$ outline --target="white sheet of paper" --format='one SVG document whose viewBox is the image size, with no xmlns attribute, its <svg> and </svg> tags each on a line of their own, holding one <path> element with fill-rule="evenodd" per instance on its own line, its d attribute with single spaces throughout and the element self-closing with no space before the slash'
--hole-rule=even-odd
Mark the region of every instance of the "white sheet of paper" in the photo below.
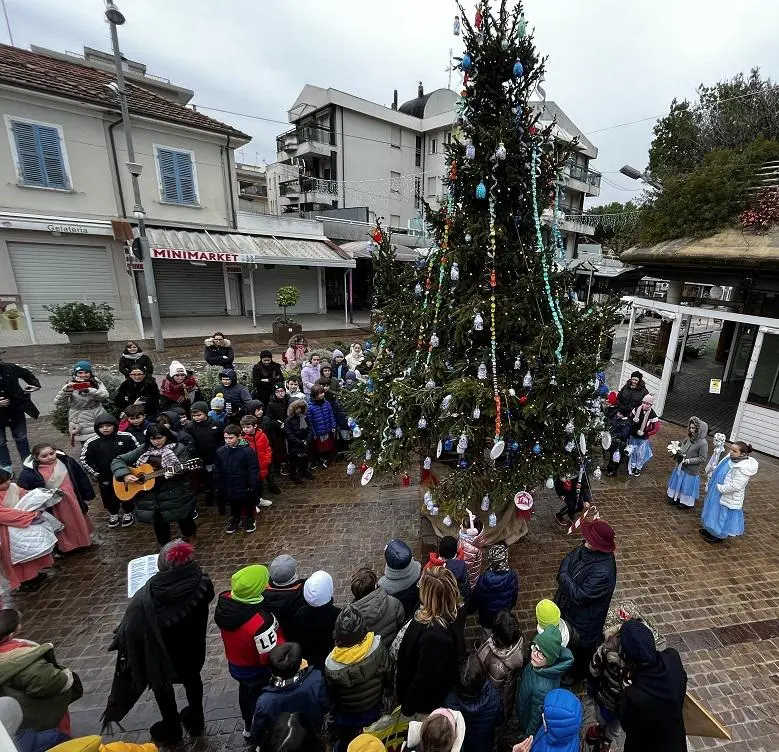
<svg viewBox="0 0 779 752">
<path fill-rule="evenodd" d="M 158 554 L 153 554 L 144 556 L 129 561 L 127 570 L 128 574 L 128 598 L 132 598 L 137 591 L 155 574 L 158 572 Z"/>
</svg>

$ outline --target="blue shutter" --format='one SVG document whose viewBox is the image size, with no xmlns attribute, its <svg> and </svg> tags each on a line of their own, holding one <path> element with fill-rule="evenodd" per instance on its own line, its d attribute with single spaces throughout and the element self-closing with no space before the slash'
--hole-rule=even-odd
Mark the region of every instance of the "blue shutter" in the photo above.
<svg viewBox="0 0 779 752">
<path fill-rule="evenodd" d="M 197 197 L 195 188 L 194 171 L 190 154 L 166 149 L 158 149 L 158 158 L 161 182 L 162 200 L 167 202 L 192 205 L 197 203 Z"/>
<path fill-rule="evenodd" d="M 188 204 L 193 204 L 197 203 L 197 198 L 195 188 L 194 174 L 191 157 L 188 153 L 179 152 L 175 154 L 176 158 L 177 175 L 178 179 L 181 203 Z"/>
<path fill-rule="evenodd" d="M 13 122 L 12 127 L 18 155 L 21 177 L 24 184 L 56 188 L 68 188 L 69 184 L 60 144 L 60 137 L 57 128 L 30 123 Z"/>
<path fill-rule="evenodd" d="M 158 149 L 158 157 L 161 181 L 162 200 L 175 203 L 179 203 L 176 176 L 176 166 L 174 153 L 168 150 Z"/>
</svg>

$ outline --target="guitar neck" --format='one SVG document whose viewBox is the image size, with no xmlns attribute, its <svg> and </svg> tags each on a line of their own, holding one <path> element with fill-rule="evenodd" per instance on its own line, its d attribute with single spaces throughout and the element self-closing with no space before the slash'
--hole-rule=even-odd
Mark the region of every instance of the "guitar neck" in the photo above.
<svg viewBox="0 0 779 752">
<path fill-rule="evenodd" d="M 155 471 L 151 473 L 144 474 L 145 479 L 154 478 L 163 476 L 167 473 L 172 472 L 175 474 L 182 472 L 185 468 L 184 465 L 176 465 L 171 468 L 165 468 Z"/>
</svg>

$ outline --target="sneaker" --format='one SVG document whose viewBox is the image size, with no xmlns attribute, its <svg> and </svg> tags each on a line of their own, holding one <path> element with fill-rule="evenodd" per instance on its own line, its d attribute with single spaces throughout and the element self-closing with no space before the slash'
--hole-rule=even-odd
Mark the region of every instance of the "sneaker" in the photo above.
<svg viewBox="0 0 779 752">
<path fill-rule="evenodd" d="M 669 497 L 668 496 L 667 501 L 667 502 L 670 506 L 674 507 L 675 506 L 679 506 L 679 501 L 673 498 Z"/>
<path fill-rule="evenodd" d="M 268 507 L 272 506 L 273 502 L 270 500 L 265 499 L 260 497 L 257 507 Z"/>
<path fill-rule="evenodd" d="M 248 534 L 252 533 L 256 531 L 256 521 L 252 518 L 246 518 L 245 531 Z"/>
<path fill-rule="evenodd" d="M 559 514 L 555 514 L 555 519 L 558 525 L 562 527 L 568 527 L 570 524 L 566 519 L 565 517 Z"/>
<path fill-rule="evenodd" d="M 327 469 L 329 466 L 329 460 L 326 459 L 322 459 L 320 463 L 322 468 Z"/>
<path fill-rule="evenodd" d="M 643 471 L 639 468 L 635 468 L 633 472 L 633 476 L 636 477 L 640 477 L 642 472 Z"/>
<path fill-rule="evenodd" d="M 121 524 L 122 527 L 128 527 L 133 525 L 135 521 L 134 515 L 131 513 L 126 513 L 122 515 Z"/>
<path fill-rule="evenodd" d="M 116 528 L 120 526 L 121 522 L 120 515 L 118 514 L 111 514 L 108 519 L 108 528 Z"/>
<path fill-rule="evenodd" d="M 225 531 L 228 534 L 235 534 L 240 528 L 240 520 L 236 518 L 232 518 L 229 523 Z"/>
<path fill-rule="evenodd" d="M 251 731 L 248 729 L 244 728 L 243 732 L 242 732 L 244 740 L 245 739 L 251 739 Z"/>
</svg>

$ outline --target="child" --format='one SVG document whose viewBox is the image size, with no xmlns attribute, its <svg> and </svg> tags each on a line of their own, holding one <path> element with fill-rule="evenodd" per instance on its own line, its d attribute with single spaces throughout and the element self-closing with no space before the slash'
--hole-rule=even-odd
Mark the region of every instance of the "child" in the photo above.
<svg viewBox="0 0 779 752">
<path fill-rule="evenodd" d="M 284 428 L 288 447 L 290 478 L 294 483 L 299 485 L 303 483 L 303 477 L 313 480 L 314 476 L 309 467 L 310 459 L 310 447 L 313 435 L 311 427 L 306 415 L 308 407 L 304 399 L 295 399 L 290 403 Z"/>
<path fill-rule="evenodd" d="M 193 451 L 193 456 L 202 459 L 203 465 L 198 474 L 198 478 L 206 495 L 206 506 L 214 506 L 215 500 L 213 474 L 217 451 L 224 444 L 223 428 L 208 416 L 208 405 L 201 401 L 193 404 L 191 408 L 192 419 L 188 427 L 188 432 L 192 437 L 195 447 Z M 224 514 L 223 502 L 220 502 L 219 514 Z"/>
<path fill-rule="evenodd" d="M 611 444 L 608 451 L 609 457 L 609 461 L 607 465 L 606 472 L 607 477 L 613 477 L 617 475 L 621 462 L 627 455 L 626 447 L 630 434 L 630 428 L 631 424 L 628 418 L 620 413 L 615 409 L 609 418 L 607 418 L 611 437 Z"/>
<path fill-rule="evenodd" d="M 225 533 L 234 534 L 240 529 L 242 517 L 245 517 L 245 533 L 255 533 L 254 509 L 259 477 L 259 471 L 256 454 L 246 441 L 241 437 L 241 427 L 231 424 L 223 429 L 224 445 L 216 451 L 214 470 L 214 481 L 220 501 L 220 508 L 229 504 L 231 518 Z"/>
<path fill-rule="evenodd" d="M 470 588 L 474 589 L 480 573 L 482 562 L 482 551 L 486 543 L 486 535 L 483 529 L 483 522 L 468 509 L 468 514 L 462 520 L 459 533 L 460 545 L 464 553 L 464 559 L 466 564 Z"/>
<path fill-rule="evenodd" d="M 282 382 L 275 385 L 273 395 L 267 404 L 266 411 L 267 428 L 266 433 L 271 444 L 274 472 L 284 476 L 289 474 L 286 463 L 288 458 L 286 438 L 284 432 L 284 423 L 287 417 L 287 411 L 291 400 L 285 389 L 285 384 Z"/>
<path fill-rule="evenodd" d="M 306 395 L 300 390 L 300 380 L 295 375 L 288 378 L 286 383 L 287 387 L 287 392 L 290 398 L 290 400 L 305 399 Z"/>
<path fill-rule="evenodd" d="M 252 392 L 255 398 L 266 404 L 271 398 L 274 390 L 274 386 L 278 381 L 283 380 L 283 376 L 281 365 L 273 361 L 272 351 L 266 349 L 261 351 L 260 356 L 260 361 L 253 366 L 252 373 Z"/>
<path fill-rule="evenodd" d="M 190 433 L 182 427 L 182 415 L 177 411 L 172 409 L 158 415 L 155 424 L 163 426 L 167 428 L 175 435 L 177 442 L 181 443 L 186 449 L 190 459 L 194 456 L 196 449 L 195 443 Z"/>
<path fill-rule="evenodd" d="M 135 438 L 139 445 L 145 443 L 145 433 L 147 429 L 153 425 L 151 421 L 147 420 L 145 405 L 139 404 L 134 404 L 127 407 L 125 411 L 125 419 L 120 422 L 119 426 L 119 430 L 129 433 Z"/>
<path fill-rule="evenodd" d="M 461 713 L 444 708 L 437 708 L 423 721 L 411 721 L 408 728 L 407 741 L 408 749 L 419 750 L 423 752 L 430 750 L 434 752 L 462 752 L 465 733 L 465 722 Z"/>
<path fill-rule="evenodd" d="M 267 481 L 272 461 L 272 451 L 268 440 L 265 434 L 259 426 L 257 420 L 254 416 L 247 415 L 241 418 L 240 424 L 244 439 L 255 454 L 258 464 L 258 476 L 255 485 L 259 499 L 256 503 L 260 507 L 268 507 L 272 506 L 272 501 L 262 498 L 263 482 Z"/>
<path fill-rule="evenodd" d="M 502 610 L 494 617 L 492 635 L 477 649 L 477 654 L 485 668 L 489 679 L 502 698 L 504 717 L 508 718 L 514 705 L 517 680 L 524 663 L 524 639 L 517 619 L 512 611 Z"/>
<path fill-rule="evenodd" d="M 494 544 L 488 550 L 488 568 L 478 579 L 468 607 L 471 613 L 478 611 L 479 623 L 484 630 L 488 631 L 492 629 L 496 615 L 503 610 L 511 610 L 515 607 L 518 596 L 518 574 L 510 568 L 508 562 L 508 547 L 502 544 Z"/>
<path fill-rule="evenodd" d="M 301 379 L 303 387 L 303 391 L 307 394 L 309 394 L 313 386 L 320 376 L 320 363 L 321 359 L 318 354 L 311 354 L 308 363 L 301 368 Z"/>
<path fill-rule="evenodd" d="M 667 486 L 668 504 L 683 509 L 692 509 L 699 496 L 700 490 L 700 473 L 706 464 L 708 456 L 708 445 L 707 440 L 708 424 L 701 420 L 696 416 L 691 416 L 688 425 L 688 435 L 681 444 L 680 450 L 674 458 L 677 464 L 669 479 Z"/>
<path fill-rule="evenodd" d="M 334 630 L 336 621 L 340 611 L 333 603 L 333 581 L 331 575 L 322 569 L 313 573 L 306 581 L 303 589 L 305 603 L 298 609 L 293 621 L 293 630 L 300 640 L 303 655 L 310 664 L 318 668 L 323 668 L 327 657 L 335 645 Z"/>
<path fill-rule="evenodd" d="M 316 383 L 311 390 L 309 406 L 309 413 L 313 431 L 312 454 L 314 463 L 326 469 L 331 461 L 335 450 L 335 435 L 337 427 L 332 406 L 326 401 L 324 387 Z"/>
<path fill-rule="evenodd" d="M 191 403 L 200 399 L 199 386 L 193 374 L 189 371 L 179 361 L 173 360 L 170 365 L 168 375 L 164 377 L 160 390 L 161 398 L 160 409 L 167 410 L 171 405 L 176 404 L 180 405 L 188 416 Z"/>
<path fill-rule="evenodd" d="M 335 435 L 336 453 L 345 453 L 348 449 L 352 439 L 352 433 L 349 424 L 348 418 L 338 398 L 331 388 L 333 379 L 329 380 L 323 377 L 317 380 L 317 384 L 323 387 L 325 391 L 325 398 L 332 408 L 336 423 L 337 430 Z"/>
<path fill-rule="evenodd" d="M 320 366 L 320 374 L 319 378 L 321 383 L 322 380 L 329 384 L 330 390 L 331 393 L 335 394 L 340 391 L 341 387 L 340 381 L 335 376 L 331 364 L 327 362 L 322 362 Z"/>
<path fill-rule="evenodd" d="M 305 361 L 310 351 L 308 345 L 306 338 L 302 335 L 298 334 L 291 337 L 288 343 L 288 348 L 285 353 L 283 359 L 290 368 L 296 368 Z"/>
<path fill-rule="evenodd" d="M 222 393 L 225 401 L 225 411 L 229 422 L 237 422 L 243 415 L 247 414 L 247 406 L 252 400 L 251 394 L 247 388 L 238 382 L 238 378 L 236 372 L 231 368 L 221 371 L 219 376 L 223 389 Z"/>
<path fill-rule="evenodd" d="M 560 527 L 567 527 L 576 520 L 576 515 L 589 506 L 592 497 L 588 477 L 586 464 L 582 463 L 579 468 L 578 472 L 568 472 L 555 479 L 554 483 L 555 491 L 563 505 L 561 509 L 555 514 L 555 519 Z"/>
<path fill-rule="evenodd" d="M 631 447 L 628 465 L 628 474 L 639 478 L 644 467 L 653 457 L 650 438 L 659 431 L 661 426 L 659 418 L 652 408 L 654 396 L 647 394 L 640 405 L 633 410 L 630 415 L 630 437 L 627 444 Z"/>
<path fill-rule="evenodd" d="M 350 370 L 343 353 L 340 349 L 335 349 L 333 352 L 332 371 L 332 375 L 341 382 L 345 381 L 346 373 Z"/>
<path fill-rule="evenodd" d="M 571 641 L 573 631 L 566 621 L 561 619 L 561 614 L 559 606 L 553 601 L 549 599 L 542 599 L 537 604 L 535 609 L 537 625 L 536 630 L 539 634 L 549 627 L 555 627 L 561 632 L 561 643 L 563 647 L 567 647 Z"/>
<path fill-rule="evenodd" d="M 210 402 L 211 409 L 207 415 L 220 427 L 226 426 L 227 416 L 225 409 L 225 404 L 224 395 L 219 391 Z"/>
<path fill-rule="evenodd" d="M 132 501 L 121 502 L 117 499 L 113 487 L 113 475 L 111 471 L 111 462 L 117 457 L 138 447 L 139 443 L 132 434 L 119 431 L 117 418 L 107 414 L 96 419 L 94 424 L 95 436 L 84 443 L 80 458 L 81 464 L 90 476 L 98 482 L 100 495 L 104 507 L 109 514 L 108 528 L 129 527 L 134 523 L 133 509 L 134 505 Z M 121 519 L 119 513 L 121 507 L 123 514 Z"/>
<path fill-rule="evenodd" d="M 350 352 L 346 357 L 346 361 L 349 371 L 357 371 L 359 367 L 362 363 L 364 358 L 362 346 L 360 343 L 353 343 L 350 347 Z"/>
<path fill-rule="evenodd" d="M 439 542 L 438 552 L 430 552 L 428 561 L 424 566 L 424 570 L 438 566 L 443 566 L 451 571 L 456 578 L 462 599 L 466 601 L 470 598 L 471 590 L 468 578 L 467 566 L 464 560 L 464 551 L 459 547 L 455 538 L 451 536 L 443 536 Z"/>
<path fill-rule="evenodd" d="M 269 491 L 274 494 L 280 494 L 281 490 L 278 485 L 277 480 L 277 474 L 279 471 L 279 464 L 276 459 L 273 442 L 271 438 L 276 427 L 271 419 L 265 415 L 265 408 L 262 402 L 258 400 L 251 400 L 247 407 L 247 415 L 251 415 L 255 417 L 257 421 L 258 427 L 267 437 L 271 447 L 272 462 L 268 473 L 266 485 Z M 286 456 L 286 450 L 283 455 Z"/>
</svg>

